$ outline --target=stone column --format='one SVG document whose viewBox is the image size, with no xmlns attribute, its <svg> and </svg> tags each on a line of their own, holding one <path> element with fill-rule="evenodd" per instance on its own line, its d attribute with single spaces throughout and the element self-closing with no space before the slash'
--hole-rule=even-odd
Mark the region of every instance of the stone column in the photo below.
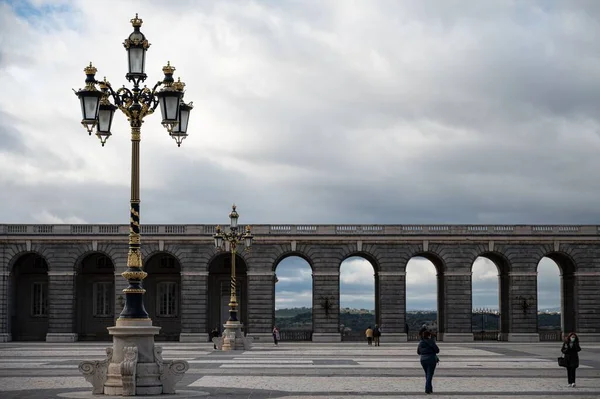
<svg viewBox="0 0 600 399">
<path fill-rule="evenodd" d="M 272 331 L 274 320 L 274 277 L 275 275 L 273 271 L 247 271 L 248 285 L 248 324 L 246 328 L 249 336 L 253 337 L 255 342 L 272 342 Z"/>
<path fill-rule="evenodd" d="M 340 322 L 339 317 L 339 310 L 340 305 L 339 300 L 339 271 L 313 271 L 313 331 L 312 340 L 315 342 L 341 342 L 341 335 L 339 329 Z"/>
<path fill-rule="evenodd" d="M 9 313 L 9 307 L 11 299 L 9 295 L 10 293 L 9 284 L 10 286 L 10 273 L 7 271 L 0 271 L 0 342 L 8 342 L 12 340 L 10 328 L 8 321 Z"/>
<path fill-rule="evenodd" d="M 209 342 L 206 323 L 208 303 L 207 298 L 207 287 L 208 271 L 181 271 L 181 278 L 180 302 L 181 306 L 181 332 L 179 342 Z"/>
<path fill-rule="evenodd" d="M 383 271 L 378 273 L 379 281 L 379 304 L 380 324 L 382 331 L 382 338 L 383 342 L 407 342 L 407 335 L 405 331 L 406 317 L 406 272 L 402 271 L 395 272 L 393 271 Z"/>
<path fill-rule="evenodd" d="M 538 323 L 537 306 L 537 276 L 537 272 L 509 272 L 509 277 L 510 285 L 509 289 L 510 295 L 509 311 L 510 313 L 509 318 L 510 330 L 508 334 L 508 340 L 516 342 L 539 342 L 539 334 L 537 328 Z"/>
<path fill-rule="evenodd" d="M 600 309 L 600 296 L 598 292 L 600 285 L 600 271 L 595 272 L 589 271 L 575 272 L 573 284 L 576 290 L 575 306 L 577 327 L 576 325 L 574 329 L 583 342 L 600 342 L 600 316 L 597 311 Z"/>
<path fill-rule="evenodd" d="M 76 342 L 78 337 L 74 329 L 76 317 L 75 298 L 75 271 L 48 271 L 48 331 L 46 338 L 46 342 Z"/>
<path fill-rule="evenodd" d="M 443 320 L 444 325 L 438 327 L 439 331 L 443 334 L 442 338 L 444 342 L 458 342 L 473 341 L 472 324 L 472 272 L 445 272 L 441 277 L 445 288 L 442 299 L 438 298 L 438 312 L 440 312 L 439 320 Z"/>
</svg>

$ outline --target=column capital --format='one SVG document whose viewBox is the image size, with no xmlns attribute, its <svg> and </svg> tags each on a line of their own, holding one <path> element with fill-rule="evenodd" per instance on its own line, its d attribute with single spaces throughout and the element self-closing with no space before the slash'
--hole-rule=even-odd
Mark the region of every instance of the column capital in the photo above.
<svg viewBox="0 0 600 399">
<path fill-rule="evenodd" d="M 181 271 L 180 274 L 182 276 L 208 276 L 210 272 L 206 271 Z"/>
<path fill-rule="evenodd" d="M 600 276 L 600 272 L 574 272 L 573 274 L 576 276 Z"/>
<path fill-rule="evenodd" d="M 76 272 L 74 271 L 48 271 L 48 276 L 72 276 L 76 275 Z"/>
<path fill-rule="evenodd" d="M 271 271 L 247 271 L 246 275 L 249 276 L 274 276 L 275 274 L 275 272 Z"/>
<path fill-rule="evenodd" d="M 375 274 L 382 276 L 406 276 L 406 272 L 404 271 L 382 271 Z"/>
</svg>

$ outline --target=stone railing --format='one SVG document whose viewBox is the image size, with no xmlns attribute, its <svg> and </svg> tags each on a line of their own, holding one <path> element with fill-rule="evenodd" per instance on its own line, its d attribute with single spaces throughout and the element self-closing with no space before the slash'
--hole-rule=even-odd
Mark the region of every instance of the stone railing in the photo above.
<svg viewBox="0 0 600 399">
<path fill-rule="evenodd" d="M 280 332 L 280 341 L 288 341 L 292 342 L 297 341 L 312 341 L 312 330 L 300 329 L 281 329 Z"/>
<path fill-rule="evenodd" d="M 539 331 L 539 339 L 541 342 L 552 341 L 562 341 L 563 339 L 563 335 L 561 331 Z"/>
<path fill-rule="evenodd" d="M 594 225 L 414 225 L 305 225 L 252 225 L 252 232 L 257 236 L 284 235 L 382 235 L 408 236 L 415 235 L 446 236 L 570 236 L 600 236 L 600 226 Z M 10 236 L 37 235 L 41 236 L 48 235 L 60 236 L 69 235 L 127 235 L 129 231 L 129 225 L 111 224 L 80 224 L 76 225 L 60 224 L 0 224 L 0 235 Z M 142 224 L 141 233 L 146 236 L 212 236 L 215 232 L 216 224 L 203 225 L 189 224 L 166 225 L 152 224 Z M 223 228 L 227 229 L 227 224 L 223 224 Z"/>
</svg>

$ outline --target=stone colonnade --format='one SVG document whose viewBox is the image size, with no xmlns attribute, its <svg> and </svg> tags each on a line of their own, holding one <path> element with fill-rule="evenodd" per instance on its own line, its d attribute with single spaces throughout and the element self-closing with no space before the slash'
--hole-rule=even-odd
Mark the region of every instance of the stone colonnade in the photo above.
<svg viewBox="0 0 600 399">
<path fill-rule="evenodd" d="M 438 279 L 438 330 L 443 341 L 473 340 L 471 322 L 472 300 L 471 268 L 476 258 L 484 255 L 498 266 L 500 293 L 501 331 L 504 339 L 511 341 L 537 341 L 537 265 L 544 256 L 553 259 L 561 269 L 561 296 L 564 331 L 577 331 L 582 338 L 600 340 L 600 243 L 597 234 L 582 237 L 550 235 L 542 236 L 481 236 L 467 235 L 415 236 L 385 235 L 355 236 L 348 234 L 327 235 L 261 234 L 260 228 L 251 251 L 239 254 L 241 313 L 247 334 L 259 340 L 269 339 L 273 323 L 275 292 L 275 271 L 278 263 L 289 256 L 301 256 L 311 265 L 313 278 L 313 341 L 339 341 L 339 272 L 341 263 L 350 256 L 362 256 L 373 264 L 377 284 L 376 321 L 385 328 L 386 340 L 405 341 L 406 299 L 406 264 L 415 256 L 426 257 L 436 266 Z M 86 234 L 65 236 L 7 235 L 0 237 L 0 340 L 21 339 L 19 323 L 47 323 L 45 339 L 49 341 L 75 341 L 85 335 L 81 327 L 82 301 L 94 301 L 90 306 L 99 325 L 110 324 L 120 313 L 121 291 L 127 285 L 120 274 L 126 264 L 127 242 L 120 234 L 97 236 Z M 228 277 L 228 254 L 215 252 L 210 235 L 189 237 L 184 234 L 169 236 L 156 234 L 143 237 L 143 254 L 147 267 L 159 275 L 148 289 L 153 297 L 149 311 L 154 321 L 170 334 L 170 338 L 185 341 L 206 341 L 208 332 L 220 319 L 223 309 L 222 300 L 229 293 L 221 287 Z M 82 281 L 93 283 L 93 294 L 86 299 Z M 97 281 L 112 282 L 110 299 L 102 296 L 108 286 Z M 21 297 L 16 293 L 25 287 L 35 290 Z M 94 266 L 85 266 L 91 259 Z"/>
</svg>

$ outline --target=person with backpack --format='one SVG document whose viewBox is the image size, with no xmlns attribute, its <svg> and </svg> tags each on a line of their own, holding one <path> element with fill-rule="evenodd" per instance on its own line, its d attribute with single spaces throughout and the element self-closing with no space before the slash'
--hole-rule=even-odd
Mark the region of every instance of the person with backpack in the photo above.
<svg viewBox="0 0 600 399">
<path fill-rule="evenodd" d="M 376 324 L 373 330 L 373 334 L 374 344 L 376 346 L 380 346 L 380 344 L 381 330 L 377 324 Z"/>
<path fill-rule="evenodd" d="M 439 353 L 439 348 L 434 340 L 430 331 L 427 330 L 422 333 L 422 338 L 418 345 L 417 352 L 420 356 L 420 361 L 425 373 L 426 380 L 425 389 L 425 393 L 429 394 L 433 393 L 432 381 L 436 366 L 439 361 L 437 354 Z"/>
</svg>

